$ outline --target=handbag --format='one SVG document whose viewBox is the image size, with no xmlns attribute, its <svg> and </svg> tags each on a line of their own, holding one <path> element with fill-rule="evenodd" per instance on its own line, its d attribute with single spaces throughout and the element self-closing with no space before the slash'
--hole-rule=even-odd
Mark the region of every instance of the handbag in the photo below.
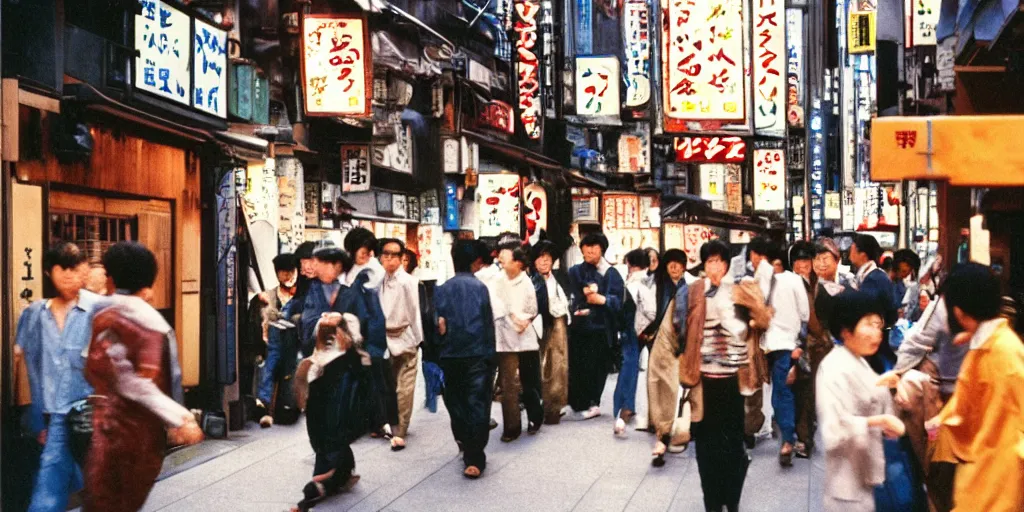
<svg viewBox="0 0 1024 512">
<path fill-rule="evenodd" d="M 679 406 L 677 411 L 677 415 L 672 424 L 670 446 L 685 446 L 691 441 L 691 423 L 692 419 L 691 415 L 692 411 L 690 400 L 693 391 L 689 389 L 683 389 L 680 395 Z"/>
<path fill-rule="evenodd" d="M 93 432 L 93 405 L 86 399 L 82 399 L 71 404 L 70 409 L 66 416 L 66 424 L 71 452 L 74 459 L 80 466 L 84 466 L 91 444 Z"/>
</svg>

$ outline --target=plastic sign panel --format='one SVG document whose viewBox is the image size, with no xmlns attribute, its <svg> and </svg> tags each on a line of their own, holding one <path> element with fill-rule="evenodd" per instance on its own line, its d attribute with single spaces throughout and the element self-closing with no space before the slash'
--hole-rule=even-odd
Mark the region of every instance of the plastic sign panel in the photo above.
<svg viewBox="0 0 1024 512">
<path fill-rule="evenodd" d="M 370 148 L 366 145 L 341 145 L 341 152 L 342 192 L 353 192 L 368 191 L 370 188 L 370 167 L 369 156 Z"/>
<path fill-rule="evenodd" d="M 515 46 L 517 51 L 515 58 L 517 77 L 519 116 L 525 135 L 532 140 L 539 140 L 541 136 L 541 110 L 540 63 L 537 53 L 541 50 L 538 41 L 538 19 L 541 9 L 539 0 L 516 0 L 514 6 L 514 29 L 516 36 Z"/>
<path fill-rule="evenodd" d="M 191 52 L 191 20 L 188 15 L 164 2 L 156 0 L 139 0 L 141 13 L 135 16 L 135 47 L 138 52 L 134 87 L 185 105 L 190 105 L 191 79 L 189 68 Z"/>
<path fill-rule="evenodd" d="M 847 27 L 848 43 L 848 54 L 860 54 L 873 53 L 875 50 L 876 28 L 876 11 L 869 11 L 867 12 L 851 12 L 849 16 L 849 22 Z"/>
<path fill-rule="evenodd" d="M 742 121 L 746 119 L 745 60 L 745 39 L 749 26 L 744 20 L 744 0 L 662 0 L 666 12 L 664 42 L 664 113 L 669 120 L 729 120 Z"/>
<path fill-rule="evenodd" d="M 506 232 L 520 233 L 520 183 L 518 174 L 480 174 L 477 189 L 476 199 L 479 213 L 478 217 L 479 223 L 477 237 L 497 236 Z"/>
<path fill-rule="evenodd" d="M 804 75 L 803 24 L 803 11 L 799 9 L 786 9 L 787 35 L 787 116 L 788 122 L 791 127 L 799 128 L 804 126 Z"/>
<path fill-rule="evenodd" d="M 760 211 L 780 211 L 786 208 L 785 196 L 786 172 L 785 151 L 781 149 L 755 149 L 753 154 L 754 162 L 754 209 Z"/>
<path fill-rule="evenodd" d="M 597 117 L 618 116 L 620 108 L 619 87 L 620 78 L 618 57 L 612 56 L 589 56 L 576 58 L 576 100 L 577 116 Z"/>
<path fill-rule="evenodd" d="M 193 73 L 193 92 L 192 103 L 195 108 L 222 118 L 226 118 L 228 102 L 227 91 L 227 33 L 198 19 L 195 22 L 195 35 Z"/>
<path fill-rule="evenodd" d="M 625 69 L 624 80 L 626 85 L 625 100 L 625 106 L 629 108 L 641 107 L 647 104 L 651 96 L 651 60 L 650 11 L 649 0 L 626 0 L 623 6 L 623 23 L 625 47 Z"/>
<path fill-rule="evenodd" d="M 741 137 L 721 137 L 710 136 L 706 137 L 675 137 L 676 162 L 713 162 L 717 163 L 730 162 L 742 163 L 746 157 L 746 143 Z"/>
<path fill-rule="evenodd" d="M 512 106 L 504 102 L 497 100 L 491 100 L 488 104 L 484 106 L 479 115 L 477 120 L 480 125 L 490 129 L 509 134 L 513 134 L 515 130 L 515 121 L 514 110 Z"/>
<path fill-rule="evenodd" d="M 786 31 L 784 0 L 754 0 L 754 86 L 754 119 L 755 131 L 764 135 L 784 136 L 786 127 L 786 99 L 787 79 L 785 75 Z"/>
<path fill-rule="evenodd" d="M 302 72 L 305 111 L 309 115 L 342 116 L 369 116 L 371 112 L 372 76 L 372 65 L 365 19 L 361 17 L 338 15 L 305 15 L 302 22 Z"/>
<path fill-rule="evenodd" d="M 933 46 L 937 45 L 936 29 L 939 19 L 941 3 L 939 0 L 912 0 L 913 8 L 910 14 L 913 28 L 912 33 L 912 46 Z"/>
</svg>

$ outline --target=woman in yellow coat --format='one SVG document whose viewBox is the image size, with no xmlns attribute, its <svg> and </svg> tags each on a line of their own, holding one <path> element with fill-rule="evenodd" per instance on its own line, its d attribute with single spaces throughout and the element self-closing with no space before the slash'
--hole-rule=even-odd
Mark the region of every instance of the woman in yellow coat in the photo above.
<svg viewBox="0 0 1024 512">
<path fill-rule="evenodd" d="M 933 457 L 957 463 L 954 486 L 954 512 L 1024 512 L 1024 345 L 1005 319 L 998 318 L 1001 302 L 999 281 L 988 268 L 979 264 L 969 263 L 955 268 L 946 284 L 946 302 L 950 314 L 965 330 L 955 341 L 970 344 L 970 351 L 963 362 L 953 396 L 937 416 L 928 422 L 929 433 L 937 433 L 936 450 Z"/>
</svg>

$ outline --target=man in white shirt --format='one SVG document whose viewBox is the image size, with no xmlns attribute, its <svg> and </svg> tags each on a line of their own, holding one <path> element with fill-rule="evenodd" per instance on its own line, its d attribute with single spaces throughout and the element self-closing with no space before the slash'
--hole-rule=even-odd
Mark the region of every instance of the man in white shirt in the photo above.
<svg viewBox="0 0 1024 512">
<path fill-rule="evenodd" d="M 418 347 L 424 338 L 419 299 L 418 281 L 406 272 L 402 267 L 402 255 L 405 249 L 404 243 L 396 239 L 383 239 L 381 243 L 381 261 L 384 274 L 379 290 L 380 299 L 386 321 L 387 343 L 397 401 L 399 422 L 391 440 L 392 451 L 403 450 L 412 413 L 417 372 Z"/>
</svg>

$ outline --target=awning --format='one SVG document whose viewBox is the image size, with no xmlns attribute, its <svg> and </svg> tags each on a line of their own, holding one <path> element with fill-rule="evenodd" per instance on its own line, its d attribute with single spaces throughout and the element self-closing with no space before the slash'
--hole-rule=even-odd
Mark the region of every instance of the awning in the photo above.
<svg viewBox="0 0 1024 512">
<path fill-rule="evenodd" d="M 104 94 L 92 86 L 84 83 L 65 84 L 62 103 L 81 105 L 86 110 L 105 115 L 141 126 L 168 135 L 180 138 L 195 143 L 202 143 L 212 139 L 211 134 L 207 131 L 180 124 L 142 110 L 137 109 Z"/>
<path fill-rule="evenodd" d="M 564 168 L 557 161 L 545 156 L 510 143 L 499 141 L 485 135 L 469 130 L 463 129 L 462 133 L 465 137 L 482 146 L 504 155 L 514 160 L 521 161 L 542 168 L 555 171 L 560 171 Z"/>
<path fill-rule="evenodd" d="M 770 229 L 769 221 L 764 218 L 741 215 L 712 209 L 709 201 L 690 195 L 682 196 L 663 196 L 661 210 L 662 224 L 672 223 L 696 224 L 729 229 L 744 230 L 762 233 Z"/>
<path fill-rule="evenodd" d="M 871 131 L 871 180 L 877 182 L 911 180 L 938 180 L 961 186 L 1005 186 L 1024 185 L 1024 153 L 1021 149 L 1019 134 L 1024 133 L 1024 116 L 993 115 L 983 116 L 888 117 L 873 119 Z"/>
</svg>

